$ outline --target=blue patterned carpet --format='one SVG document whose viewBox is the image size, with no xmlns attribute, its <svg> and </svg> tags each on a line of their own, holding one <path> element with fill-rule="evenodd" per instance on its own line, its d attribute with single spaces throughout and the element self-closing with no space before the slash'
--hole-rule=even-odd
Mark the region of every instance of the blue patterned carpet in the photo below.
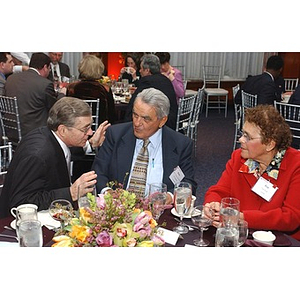
<svg viewBox="0 0 300 300">
<path fill-rule="evenodd" d="M 226 163 L 230 157 L 233 148 L 234 130 L 234 114 L 233 105 L 231 104 L 228 108 L 228 114 L 226 119 L 224 116 L 224 109 L 220 112 L 217 110 L 209 110 L 208 116 L 206 119 L 204 111 L 202 113 L 200 117 L 200 122 L 198 126 L 197 151 L 195 159 L 195 179 L 198 185 L 196 194 L 197 198 L 197 204 L 201 204 L 203 202 L 205 193 L 209 187 L 217 182 L 223 171 Z"/>
</svg>

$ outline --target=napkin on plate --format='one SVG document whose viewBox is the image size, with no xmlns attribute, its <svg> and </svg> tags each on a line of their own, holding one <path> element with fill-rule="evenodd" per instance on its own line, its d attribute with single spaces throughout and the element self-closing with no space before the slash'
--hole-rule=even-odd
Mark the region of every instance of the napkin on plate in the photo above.
<svg viewBox="0 0 300 300">
<path fill-rule="evenodd" d="M 52 230 L 60 227 L 60 222 L 53 219 L 49 213 L 48 210 L 46 210 L 38 212 L 38 219 L 41 223 L 43 227 L 44 226 L 48 228 L 50 230 Z"/>
</svg>

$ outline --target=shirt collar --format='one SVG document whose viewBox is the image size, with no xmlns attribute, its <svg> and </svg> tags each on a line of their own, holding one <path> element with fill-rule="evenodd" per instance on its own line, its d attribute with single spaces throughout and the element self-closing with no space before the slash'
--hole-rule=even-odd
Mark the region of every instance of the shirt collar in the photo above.
<svg viewBox="0 0 300 300">
<path fill-rule="evenodd" d="M 1 72 L 0 71 L 0 76 L 3 77 L 4 80 L 6 80 L 6 76 Z"/>
<path fill-rule="evenodd" d="M 271 76 L 271 77 L 274 82 L 274 78 L 272 74 L 266 71 L 264 72 L 268 74 Z"/>
<path fill-rule="evenodd" d="M 41 75 L 39 71 L 36 69 L 32 67 L 28 68 L 31 69 L 38 73 L 40 75 Z"/>
<path fill-rule="evenodd" d="M 52 131 L 52 132 L 60 145 L 63 150 L 65 157 L 66 159 L 69 155 L 70 157 L 70 150 L 68 146 L 64 143 L 54 131 Z"/>
<path fill-rule="evenodd" d="M 279 169 L 283 158 L 286 152 L 286 150 L 281 150 L 276 153 L 269 165 L 266 169 L 265 171 L 268 175 L 268 176 L 277 180 L 279 173 Z M 239 170 L 239 172 L 244 173 L 253 173 L 255 176 L 257 173 L 258 168 L 259 170 L 259 163 L 256 161 L 252 159 L 247 159 L 244 164 L 243 164 Z"/>
</svg>

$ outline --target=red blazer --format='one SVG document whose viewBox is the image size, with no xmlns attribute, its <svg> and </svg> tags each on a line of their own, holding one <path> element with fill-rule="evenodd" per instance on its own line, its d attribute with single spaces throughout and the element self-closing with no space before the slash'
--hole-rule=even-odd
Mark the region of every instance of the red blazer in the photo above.
<svg viewBox="0 0 300 300">
<path fill-rule="evenodd" d="M 220 202 L 221 198 L 230 196 L 240 199 L 240 209 L 249 225 L 249 228 L 267 230 L 276 230 L 284 232 L 300 240 L 300 151 L 293 148 L 288 148 L 281 163 L 277 180 L 268 176 L 267 174 L 263 174 L 264 178 L 277 185 L 278 189 L 269 202 L 259 196 L 251 190 L 257 180 L 253 174 L 239 172 L 240 167 L 246 160 L 240 157 L 241 151 L 240 149 L 233 151 L 231 159 L 226 163 L 226 168 L 216 185 L 210 187 L 205 196 L 205 203 L 217 201 Z"/>
</svg>

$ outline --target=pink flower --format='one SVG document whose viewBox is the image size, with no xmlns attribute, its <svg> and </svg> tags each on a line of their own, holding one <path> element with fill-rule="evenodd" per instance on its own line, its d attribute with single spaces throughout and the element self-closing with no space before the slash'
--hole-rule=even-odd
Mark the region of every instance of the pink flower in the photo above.
<svg viewBox="0 0 300 300">
<path fill-rule="evenodd" d="M 127 234 L 127 230 L 124 228 L 119 228 L 121 227 L 117 228 L 116 233 L 117 236 L 122 238 L 126 236 Z"/>
<path fill-rule="evenodd" d="M 108 247 L 112 246 L 112 238 L 109 234 L 108 232 L 104 231 L 103 231 L 97 236 L 96 241 L 98 246 L 101 247 Z"/>
<path fill-rule="evenodd" d="M 105 203 L 104 194 L 99 194 L 96 200 L 97 204 L 97 208 L 98 207 L 102 209 L 106 208 L 105 207 Z"/>
</svg>

